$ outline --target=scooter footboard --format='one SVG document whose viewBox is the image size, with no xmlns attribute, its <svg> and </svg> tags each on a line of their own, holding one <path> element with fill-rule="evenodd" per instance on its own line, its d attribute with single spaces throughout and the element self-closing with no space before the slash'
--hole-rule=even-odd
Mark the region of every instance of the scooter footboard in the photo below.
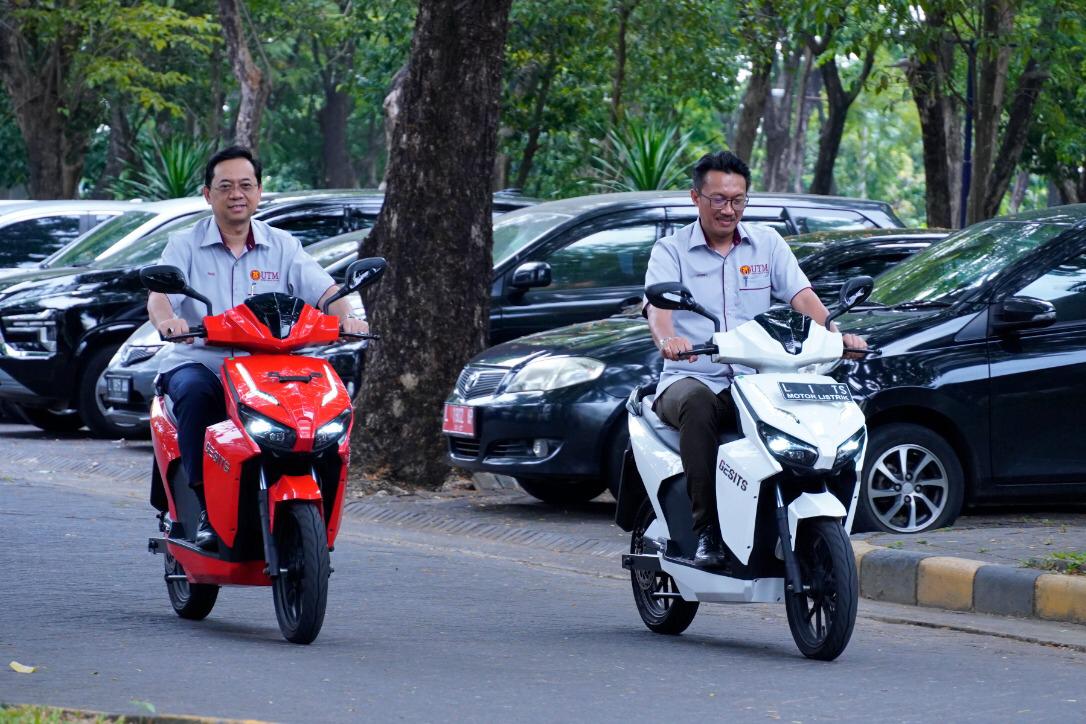
<svg viewBox="0 0 1086 724">
<path fill-rule="evenodd" d="M 689 601 L 732 603 L 778 603 L 783 601 L 785 587 L 783 578 L 757 578 L 749 580 L 729 577 L 672 561 L 666 558 L 661 558 L 661 569 L 673 578 L 684 600 Z"/>
</svg>

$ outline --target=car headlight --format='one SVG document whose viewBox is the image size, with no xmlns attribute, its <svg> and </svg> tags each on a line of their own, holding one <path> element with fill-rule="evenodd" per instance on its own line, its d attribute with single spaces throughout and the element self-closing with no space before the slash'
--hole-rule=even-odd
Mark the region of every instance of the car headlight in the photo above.
<svg viewBox="0 0 1086 724">
<path fill-rule="evenodd" d="M 293 429 L 260 413 L 246 406 L 239 404 L 238 409 L 239 416 L 248 435 L 260 446 L 283 452 L 290 452 L 296 443 L 297 435 Z"/>
<path fill-rule="evenodd" d="M 835 467 L 855 458 L 863 448 L 866 440 L 866 428 L 861 428 L 860 430 L 839 446 L 837 452 L 834 464 Z"/>
<path fill-rule="evenodd" d="M 810 467 L 817 461 L 819 454 L 816 448 L 764 423 L 758 422 L 758 432 L 766 446 L 778 461 L 791 465 Z"/>
<path fill-rule="evenodd" d="M 58 310 L 47 309 L 37 313 L 6 315 L 2 321 L 5 354 L 18 358 L 40 357 L 48 357 L 56 353 Z"/>
<path fill-rule="evenodd" d="M 160 334 L 151 323 L 146 323 L 135 331 L 122 346 L 119 357 L 120 366 L 130 366 L 151 358 L 157 354 L 169 344 L 161 340 Z"/>
<path fill-rule="evenodd" d="M 522 369 L 515 373 L 505 392 L 516 392 L 536 390 L 543 391 L 556 389 L 594 380 L 601 376 L 606 366 L 603 362 L 594 359 L 582 357 L 552 357 L 530 362 Z"/>
<path fill-rule="evenodd" d="M 352 408 L 347 408 L 337 417 L 321 426 L 314 437 L 313 446 L 314 453 L 334 444 L 338 447 L 342 442 L 349 428 L 352 415 Z"/>
</svg>

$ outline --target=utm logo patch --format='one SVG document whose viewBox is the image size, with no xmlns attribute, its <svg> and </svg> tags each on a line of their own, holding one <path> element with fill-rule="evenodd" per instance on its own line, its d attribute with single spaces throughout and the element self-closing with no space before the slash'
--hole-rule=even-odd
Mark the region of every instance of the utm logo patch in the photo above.
<svg viewBox="0 0 1086 724">
<path fill-rule="evenodd" d="M 280 273 L 277 271 L 264 271 L 253 269 L 249 275 L 252 281 L 279 281 L 280 277 Z"/>
<path fill-rule="evenodd" d="M 739 270 L 742 276 L 746 276 L 750 275 L 751 271 L 751 267 L 748 265 L 742 265 Z"/>
</svg>

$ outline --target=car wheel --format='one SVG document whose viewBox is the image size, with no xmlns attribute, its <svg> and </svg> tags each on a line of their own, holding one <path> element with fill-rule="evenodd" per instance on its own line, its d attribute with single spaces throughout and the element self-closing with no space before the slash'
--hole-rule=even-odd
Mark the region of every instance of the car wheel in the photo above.
<svg viewBox="0 0 1086 724">
<path fill-rule="evenodd" d="M 71 411 L 59 412 L 44 408 L 23 407 L 12 403 L 11 408 L 28 423 L 44 431 L 52 433 L 70 433 L 78 430 L 84 425 L 83 420 L 77 412 Z"/>
<path fill-rule="evenodd" d="M 949 525 L 959 516 L 964 498 L 964 475 L 956 454 L 943 438 L 928 428 L 908 423 L 894 423 L 877 428 L 872 432 L 863 470 L 856 523 L 858 529 L 900 533 L 917 533 Z"/>
<path fill-rule="evenodd" d="M 87 426 L 96 436 L 110 438 L 139 438 L 141 431 L 134 427 L 120 426 L 114 423 L 107 414 L 107 408 L 98 393 L 98 383 L 119 346 L 109 345 L 92 353 L 88 359 L 79 382 L 78 394 L 79 412 Z"/>
<path fill-rule="evenodd" d="M 545 479 L 533 479 L 517 477 L 516 482 L 529 495 L 543 502 L 556 505 L 563 505 L 584 503 L 598 496 L 607 486 L 605 481 L 597 480 L 570 482 L 561 480 Z"/>
</svg>

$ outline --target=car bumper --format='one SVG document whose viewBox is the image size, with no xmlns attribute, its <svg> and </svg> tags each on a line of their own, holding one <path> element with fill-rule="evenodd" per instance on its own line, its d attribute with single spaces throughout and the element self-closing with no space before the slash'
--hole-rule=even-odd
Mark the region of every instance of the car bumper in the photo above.
<svg viewBox="0 0 1086 724">
<path fill-rule="evenodd" d="M 564 390 L 549 393 L 533 392 L 506 394 L 467 401 L 455 393 L 447 399 L 447 403 L 471 406 L 475 411 L 475 437 L 446 435 L 448 463 L 463 469 L 513 477 L 552 478 L 599 478 L 602 474 L 603 446 L 614 418 L 621 413 L 623 400 L 589 388 L 580 392 Z"/>
<path fill-rule="evenodd" d="M 126 428 L 149 428 L 150 407 L 154 394 L 154 380 L 157 374 L 158 357 L 153 357 L 147 365 L 137 364 L 130 367 L 111 368 L 98 380 L 97 391 L 98 397 L 102 401 L 103 413 L 115 426 Z"/>
</svg>

